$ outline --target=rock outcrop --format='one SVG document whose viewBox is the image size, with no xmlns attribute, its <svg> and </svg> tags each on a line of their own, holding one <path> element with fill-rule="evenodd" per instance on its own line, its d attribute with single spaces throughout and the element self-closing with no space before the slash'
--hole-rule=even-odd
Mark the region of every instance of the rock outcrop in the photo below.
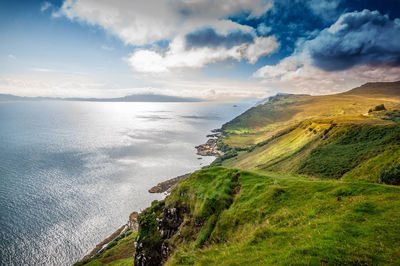
<svg viewBox="0 0 400 266">
<path fill-rule="evenodd" d="M 155 219 L 157 224 L 157 230 L 148 234 L 153 234 L 152 236 L 145 240 L 140 238 L 140 234 L 135 244 L 136 248 L 136 252 L 134 256 L 134 264 L 140 266 L 152 266 L 161 265 L 167 260 L 169 256 L 171 251 L 168 242 L 164 241 L 172 237 L 179 229 L 183 221 L 184 213 L 188 211 L 183 208 L 163 208 L 161 213 L 158 218 Z M 149 245 L 149 239 L 154 242 Z M 139 228 L 139 231 L 143 228 Z"/>
<path fill-rule="evenodd" d="M 213 177 L 200 175 L 195 172 L 190 177 L 193 187 L 181 187 L 182 184 L 178 185 L 165 201 L 154 201 L 151 206 L 143 211 L 138 218 L 139 225 L 137 242 L 135 242 L 136 252 L 134 256 L 134 261 L 135 265 L 144 266 L 152 266 L 161 265 L 166 262 L 174 251 L 181 245 L 197 238 L 196 245 L 198 247 L 202 246 L 209 238 L 211 233 L 214 228 L 216 220 L 222 212 L 230 207 L 236 196 L 240 193 L 241 187 L 239 182 L 240 174 L 235 170 L 230 170 L 227 172 L 220 172 L 225 180 L 224 185 L 213 184 L 213 182 L 204 182 L 204 177 L 212 181 Z M 198 186 L 204 186 L 203 189 L 215 191 L 224 191 L 214 197 L 198 198 L 193 202 L 188 196 L 198 189 Z M 201 231 L 203 236 L 198 237 Z"/>
<path fill-rule="evenodd" d="M 165 181 L 160 183 L 148 190 L 151 193 L 161 193 L 165 192 L 169 193 L 176 184 L 181 180 L 186 178 L 191 174 L 189 173 L 188 173 Z"/>
<path fill-rule="evenodd" d="M 222 151 L 218 150 L 218 144 L 217 146 L 218 140 L 222 134 L 220 129 L 213 129 L 215 130 L 211 130 L 212 134 L 207 135 L 208 139 L 209 138 L 205 144 L 202 144 L 195 147 L 197 150 L 197 154 L 203 156 L 212 156 L 219 157 L 225 154 Z"/>
</svg>

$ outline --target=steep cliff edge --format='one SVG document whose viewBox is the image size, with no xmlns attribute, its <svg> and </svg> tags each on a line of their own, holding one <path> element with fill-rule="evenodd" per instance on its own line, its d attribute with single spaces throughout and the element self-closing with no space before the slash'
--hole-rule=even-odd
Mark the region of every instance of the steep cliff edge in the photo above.
<svg viewBox="0 0 400 266">
<path fill-rule="evenodd" d="M 139 215 L 139 234 L 136 245 L 135 265 L 285 265 L 293 264 L 306 265 L 341 265 L 345 264 L 358 265 L 398 265 L 400 261 L 400 237 L 398 233 L 400 229 L 400 187 L 368 183 L 340 182 L 336 180 L 313 179 L 303 176 L 297 176 L 214 167 L 198 171 L 179 183 L 165 201 L 153 203 L 151 207 Z"/>
<path fill-rule="evenodd" d="M 159 265 L 166 262 L 171 254 L 181 245 L 184 243 L 193 241 L 194 246 L 201 247 L 209 239 L 210 235 L 214 228 L 220 214 L 231 205 L 235 196 L 239 191 L 239 185 L 238 180 L 240 176 L 237 170 L 225 169 L 218 169 L 214 168 L 211 172 L 207 170 L 195 172 L 187 179 L 181 181 L 173 190 L 170 196 L 165 199 L 165 201 L 153 202 L 152 206 L 141 213 L 138 218 L 139 224 L 138 238 L 136 244 L 135 265 Z"/>
</svg>

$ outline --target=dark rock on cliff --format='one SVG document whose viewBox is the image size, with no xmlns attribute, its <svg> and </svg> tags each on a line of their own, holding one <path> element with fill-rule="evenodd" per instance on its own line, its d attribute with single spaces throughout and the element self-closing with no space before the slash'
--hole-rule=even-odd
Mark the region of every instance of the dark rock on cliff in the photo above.
<svg viewBox="0 0 400 266">
<path fill-rule="evenodd" d="M 191 173 L 187 174 L 186 174 L 173 178 L 160 183 L 153 187 L 148 191 L 151 193 L 158 193 L 167 192 L 171 190 L 180 180 L 187 178 L 190 174 Z"/>
<path fill-rule="evenodd" d="M 138 218 L 139 226 L 138 237 L 136 244 L 135 265 L 143 266 L 156 265 L 162 265 L 180 245 L 189 241 L 195 241 L 195 246 L 200 247 L 209 240 L 210 236 L 213 231 L 219 216 L 224 210 L 229 208 L 236 196 L 240 191 L 239 179 L 240 175 L 236 170 L 221 170 L 213 176 L 202 175 L 197 172 L 193 173 L 189 178 L 178 184 L 164 202 L 153 202 L 152 206 L 141 213 Z M 199 197 L 198 191 L 199 187 L 208 195 L 204 197 Z M 211 182 L 217 177 L 225 180 L 223 183 L 217 182 Z"/>
<path fill-rule="evenodd" d="M 188 211 L 184 208 L 169 208 L 165 207 L 165 203 L 162 201 L 158 202 L 153 202 L 151 207 L 143 211 L 138 218 L 139 223 L 138 238 L 135 244 L 136 246 L 136 252 L 134 257 L 135 261 L 135 265 L 144 266 L 160 265 L 165 261 L 166 261 L 170 253 L 168 243 L 164 241 L 174 235 L 178 230 L 183 221 L 183 214 Z"/>
<path fill-rule="evenodd" d="M 178 230 L 183 221 L 183 214 L 187 211 L 183 208 L 164 208 L 160 211 L 160 207 L 165 204 L 162 202 L 158 202 L 153 204 L 152 211 L 144 211 L 139 217 L 139 235 L 135 244 L 136 246 L 136 252 L 134 258 L 135 259 L 134 264 L 140 266 L 151 266 L 162 265 L 162 263 L 166 261 L 170 254 L 169 244 L 163 240 L 167 239 L 174 235 Z M 154 225 L 154 220 L 156 224 L 156 228 Z"/>
</svg>

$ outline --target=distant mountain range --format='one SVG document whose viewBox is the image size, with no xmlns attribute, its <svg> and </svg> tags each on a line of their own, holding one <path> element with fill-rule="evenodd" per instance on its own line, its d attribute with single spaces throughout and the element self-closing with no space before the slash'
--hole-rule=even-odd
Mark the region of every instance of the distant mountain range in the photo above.
<svg viewBox="0 0 400 266">
<path fill-rule="evenodd" d="M 99 102 L 200 102 L 204 100 L 193 98 L 188 98 L 172 96 L 157 94 L 142 94 L 130 95 L 122 97 L 116 98 L 79 98 L 73 97 L 69 98 L 53 97 L 25 97 L 17 96 L 9 94 L 0 94 L 0 101 L 61 101 L 76 101 Z"/>
</svg>

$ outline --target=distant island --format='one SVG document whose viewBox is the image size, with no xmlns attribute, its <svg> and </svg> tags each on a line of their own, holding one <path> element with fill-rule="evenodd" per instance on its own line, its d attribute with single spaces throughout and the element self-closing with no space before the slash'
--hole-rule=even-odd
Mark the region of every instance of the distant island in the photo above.
<svg viewBox="0 0 400 266">
<path fill-rule="evenodd" d="M 173 96 L 158 94 L 135 94 L 122 97 L 114 98 L 86 98 L 72 97 L 68 98 L 56 97 L 30 97 L 18 96 L 10 94 L 0 94 L 0 101 L 75 101 L 98 102 L 200 102 L 204 100 L 196 98 L 189 98 Z"/>
</svg>

